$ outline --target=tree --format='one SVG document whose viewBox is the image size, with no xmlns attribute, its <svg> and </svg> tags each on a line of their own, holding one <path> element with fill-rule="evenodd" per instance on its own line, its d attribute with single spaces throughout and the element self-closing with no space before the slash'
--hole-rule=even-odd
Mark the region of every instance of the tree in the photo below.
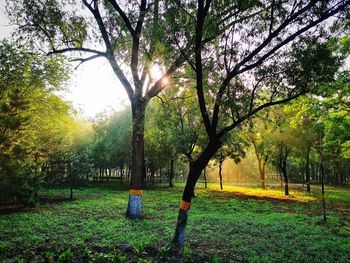
<svg viewBox="0 0 350 263">
<path fill-rule="evenodd" d="M 288 165 L 288 159 L 295 144 L 295 136 L 292 129 L 289 125 L 289 121 L 290 117 L 286 116 L 286 112 L 285 112 L 282 107 L 282 111 L 276 112 L 275 122 L 277 127 L 273 140 L 276 147 L 274 155 L 276 165 L 281 176 L 283 176 L 284 180 L 285 195 L 289 196 L 289 188 Z"/>
<path fill-rule="evenodd" d="M 259 173 L 260 177 L 260 182 L 261 188 L 265 189 L 266 170 L 266 166 L 268 161 L 271 156 L 273 151 L 273 147 L 272 140 L 274 129 L 273 130 L 274 125 L 269 121 L 270 115 L 267 111 L 267 115 L 257 116 L 249 122 L 247 129 L 247 134 L 246 136 L 248 140 L 253 146 L 254 152 L 258 162 Z"/>
<path fill-rule="evenodd" d="M 311 178 L 310 167 L 312 152 L 312 150 L 316 143 L 318 142 L 317 121 L 320 117 L 320 112 L 317 105 L 319 103 L 318 99 L 310 95 L 299 99 L 285 106 L 285 110 L 288 115 L 291 116 L 290 121 L 290 127 L 293 128 L 293 131 L 295 139 L 295 146 L 296 158 L 301 159 L 301 162 L 304 167 L 305 179 L 306 184 L 308 192 L 311 192 Z"/>
<path fill-rule="evenodd" d="M 126 109 L 116 113 L 110 117 L 105 116 L 98 121 L 95 122 L 95 130 L 96 132 L 92 144 L 92 153 L 95 166 L 100 172 L 100 180 L 103 180 L 103 176 L 109 169 L 109 174 L 112 168 L 120 168 L 122 181 L 124 178 L 124 167 L 129 166 L 131 153 L 130 145 L 131 141 L 131 126 L 132 124 L 130 116 L 130 109 Z"/>
<path fill-rule="evenodd" d="M 147 119 L 148 131 L 147 139 L 152 145 L 153 156 L 164 163 L 170 162 L 170 170 L 169 183 L 171 186 L 171 179 L 174 173 L 171 168 L 173 162 L 177 159 L 183 157 L 189 162 L 202 146 L 204 139 L 203 127 L 200 121 L 199 112 L 196 106 L 196 99 L 195 95 L 191 89 L 187 89 L 188 82 L 186 76 L 176 76 L 177 80 L 172 83 L 172 87 L 158 96 L 159 100 L 155 100 L 152 107 L 149 110 L 148 115 L 153 117 Z"/>
<path fill-rule="evenodd" d="M 144 153 L 144 126 L 145 110 L 149 101 L 165 88 L 168 80 L 172 73 L 183 63 L 184 59 L 181 53 L 171 51 L 177 48 L 176 41 L 163 41 L 170 38 L 167 21 L 166 6 L 158 0 L 151 1 L 143 0 L 138 1 L 134 0 L 120 5 L 116 0 L 100 1 L 96 0 L 90 1 L 82 0 L 82 6 L 74 2 L 44 0 L 46 1 L 22 1 L 8 1 L 8 12 L 13 22 L 19 26 L 19 35 L 23 38 L 27 37 L 32 42 L 39 41 L 45 52 L 49 54 L 70 53 L 76 54 L 73 60 L 80 64 L 101 57 L 107 59 L 113 71 L 127 93 L 132 108 L 132 173 L 129 199 L 127 212 L 127 216 L 131 218 L 137 218 L 141 216 L 141 198 L 143 191 L 143 180 L 145 172 Z M 164 68 L 162 76 L 153 76 L 152 67 Z M 68 9 L 64 4 L 69 4 Z"/>
<path fill-rule="evenodd" d="M 71 107 L 57 96 L 53 92 L 61 89 L 68 76 L 69 71 L 60 57 L 50 58 L 33 54 L 5 40 L 0 43 L 0 163 L 1 199 L 14 200 L 26 203 L 32 204 L 35 196 L 42 181 L 43 174 L 40 170 L 40 164 L 49 158 L 51 153 L 67 143 L 65 143 L 66 136 L 69 131 L 69 124 L 72 119 L 71 114 Z"/>
<path fill-rule="evenodd" d="M 174 171 L 174 164 L 179 154 L 176 147 L 176 144 L 174 144 L 174 132 L 172 128 L 170 117 L 172 113 L 169 111 L 165 111 L 162 105 L 156 100 L 148 109 L 146 116 L 146 131 L 145 135 L 146 143 L 146 158 L 148 166 L 153 175 L 157 169 L 161 169 L 168 164 L 170 166 L 168 170 L 169 187 L 173 187 Z"/>
<path fill-rule="evenodd" d="M 179 4 L 187 15 L 193 26 L 181 35 L 184 39 L 189 35 L 195 38 L 193 50 L 190 56 L 186 56 L 186 60 L 195 73 L 195 88 L 202 118 L 208 138 L 207 143 L 197 158 L 191 162 L 185 188 L 183 194 L 173 241 L 174 250 L 181 250 L 184 244 L 185 234 L 185 229 L 194 189 L 201 172 L 222 145 L 223 139 L 230 131 L 236 128 L 253 115 L 265 108 L 288 102 L 308 92 L 318 84 L 326 83 L 332 80 L 339 65 L 339 61 L 322 41 L 330 33 L 324 29 L 346 17 L 346 12 L 349 6 L 350 1 L 316 1 L 285 3 L 273 1 L 265 4 L 258 1 L 241 2 L 204 0 L 198 0 L 196 5 L 194 0 L 183 3 L 174 2 L 173 6 L 174 10 Z M 329 21 L 325 25 L 324 21 L 337 14 L 338 20 Z"/>
<path fill-rule="evenodd" d="M 245 153 L 244 149 L 247 145 L 247 141 L 246 141 L 241 137 L 239 133 L 231 133 L 225 141 L 222 146 L 213 157 L 214 161 L 219 165 L 219 173 L 220 185 L 220 189 L 223 190 L 222 169 L 223 162 L 227 159 L 225 158 L 231 158 L 236 164 L 240 162 L 241 158 L 245 158 Z"/>
<path fill-rule="evenodd" d="M 322 117 L 320 121 L 324 123 L 324 151 L 323 156 L 325 163 L 325 170 L 328 170 L 328 182 L 335 185 L 344 183 L 346 174 L 347 167 L 349 164 L 349 147 L 350 135 L 349 131 L 350 127 L 349 109 L 349 96 L 350 78 L 349 71 L 345 71 L 338 75 L 337 80 L 328 87 L 328 92 L 324 86 L 321 92 L 325 95 L 325 99 L 319 106 Z"/>
</svg>

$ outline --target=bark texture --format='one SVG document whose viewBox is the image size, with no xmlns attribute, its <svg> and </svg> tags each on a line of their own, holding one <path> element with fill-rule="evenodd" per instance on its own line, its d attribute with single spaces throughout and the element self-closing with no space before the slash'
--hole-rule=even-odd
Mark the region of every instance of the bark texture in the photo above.
<svg viewBox="0 0 350 263">
<path fill-rule="evenodd" d="M 182 198 L 182 201 L 189 203 L 191 202 L 196 184 L 202 172 L 205 168 L 209 161 L 214 155 L 221 146 L 221 143 L 217 140 L 213 141 L 210 141 L 202 153 L 198 158 L 198 159 L 190 163 L 189 171 L 185 187 Z M 173 250 L 181 254 L 183 249 L 185 238 L 185 231 L 188 218 L 189 210 L 184 211 L 184 210 L 180 208 L 174 236 L 172 243 Z"/>
<path fill-rule="evenodd" d="M 135 98 L 134 102 L 132 105 L 133 125 L 132 138 L 132 153 L 131 178 L 130 189 L 135 190 L 143 190 L 144 186 L 145 171 L 144 154 L 144 124 L 146 103 L 143 102 L 141 98 Z M 135 219 L 141 217 L 141 212 L 142 200 L 141 196 L 136 196 L 130 195 L 128 205 L 126 216 L 132 219 Z"/>
<path fill-rule="evenodd" d="M 176 226 L 175 233 L 173 241 L 173 247 L 178 253 L 182 254 L 185 241 L 185 228 L 186 226 L 189 213 L 189 210 L 187 210 L 179 209 L 179 212 Z"/>
</svg>

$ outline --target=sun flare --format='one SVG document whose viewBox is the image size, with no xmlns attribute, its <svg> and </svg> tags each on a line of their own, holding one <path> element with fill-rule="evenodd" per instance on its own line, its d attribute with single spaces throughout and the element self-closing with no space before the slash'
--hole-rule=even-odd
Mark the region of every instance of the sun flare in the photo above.
<svg viewBox="0 0 350 263">
<path fill-rule="evenodd" d="M 163 74 L 163 70 L 162 69 L 158 64 L 154 64 L 151 69 L 150 71 L 150 75 L 153 80 L 160 80 L 158 79 L 162 78 Z"/>
<path fill-rule="evenodd" d="M 169 78 L 167 77 L 163 77 L 162 79 L 162 83 L 165 87 L 166 84 L 167 86 L 169 82 Z"/>
</svg>

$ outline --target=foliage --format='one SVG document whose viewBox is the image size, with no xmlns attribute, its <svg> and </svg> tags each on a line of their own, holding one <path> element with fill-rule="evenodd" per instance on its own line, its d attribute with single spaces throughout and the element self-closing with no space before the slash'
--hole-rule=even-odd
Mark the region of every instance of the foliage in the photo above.
<svg viewBox="0 0 350 263">
<path fill-rule="evenodd" d="M 9 201 L 14 199 L 23 202 L 33 204 L 33 196 L 37 191 L 43 176 L 40 167 L 40 163 L 48 158 L 54 152 L 66 146 L 66 136 L 69 132 L 72 119 L 70 106 L 52 92 L 62 89 L 68 75 L 67 67 L 61 57 L 49 58 L 30 53 L 24 49 L 16 46 L 5 40 L 0 43 L 0 142 L 0 199 Z"/>
<path fill-rule="evenodd" d="M 129 165 L 131 157 L 131 149 L 130 145 L 131 139 L 131 116 L 130 109 L 125 109 L 125 110 L 117 113 L 108 119 L 95 123 L 94 127 L 95 131 L 95 134 L 91 143 L 92 158 L 96 168 L 106 169 L 107 168 L 122 168 Z"/>
<path fill-rule="evenodd" d="M 328 225 L 321 224 L 319 194 L 306 194 L 303 190 L 291 188 L 290 197 L 285 197 L 281 189 L 263 190 L 251 187 L 226 187 L 225 191 L 218 191 L 218 187 L 209 184 L 209 190 L 197 189 L 196 198 L 188 227 L 189 235 L 188 239 L 189 255 L 179 260 L 180 262 L 199 259 L 203 262 L 216 259 L 222 262 L 235 261 L 253 261 L 286 262 L 293 258 L 297 262 L 314 261 L 327 262 L 331 261 L 344 262 L 349 260 L 349 218 L 345 208 L 350 199 L 348 188 L 326 187 L 326 197 L 329 203 L 329 211 L 330 221 Z M 76 194 L 77 198 L 74 202 L 60 202 L 53 204 L 44 204 L 34 211 L 20 211 L 2 215 L 0 219 L 0 238 L 5 248 L 2 252 L 4 258 L 9 260 L 19 257 L 29 259 L 34 256 L 39 262 L 43 250 L 52 252 L 51 256 L 55 262 L 62 255 L 70 255 L 66 252 L 69 248 L 73 255 L 72 260 L 79 260 L 86 256 L 86 260 L 101 259 L 113 261 L 120 252 L 128 260 L 136 263 L 138 257 L 152 259 L 156 262 L 164 262 L 168 255 L 161 255 L 160 250 L 166 246 L 173 233 L 173 226 L 178 200 L 181 195 L 181 187 L 155 189 L 147 191 L 144 197 L 145 215 L 143 220 L 132 221 L 125 218 L 123 214 L 127 192 L 116 185 L 110 183 L 104 186 L 100 184 L 98 188 L 90 188 Z M 65 194 L 66 189 L 42 189 L 41 194 L 47 200 L 57 200 Z M 131 246 L 144 249 L 135 255 Z"/>
</svg>

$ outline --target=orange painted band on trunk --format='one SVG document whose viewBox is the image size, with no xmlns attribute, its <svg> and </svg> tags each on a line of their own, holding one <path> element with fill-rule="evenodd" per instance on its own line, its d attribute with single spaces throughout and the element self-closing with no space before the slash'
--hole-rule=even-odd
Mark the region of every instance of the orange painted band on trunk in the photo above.
<svg viewBox="0 0 350 263">
<path fill-rule="evenodd" d="M 186 211 L 190 209 L 191 203 L 191 202 L 182 201 L 180 205 L 180 209 L 181 209 Z"/>
<path fill-rule="evenodd" d="M 140 190 L 130 189 L 129 192 L 129 194 L 134 195 L 143 195 L 144 191 L 145 190 Z"/>
</svg>

